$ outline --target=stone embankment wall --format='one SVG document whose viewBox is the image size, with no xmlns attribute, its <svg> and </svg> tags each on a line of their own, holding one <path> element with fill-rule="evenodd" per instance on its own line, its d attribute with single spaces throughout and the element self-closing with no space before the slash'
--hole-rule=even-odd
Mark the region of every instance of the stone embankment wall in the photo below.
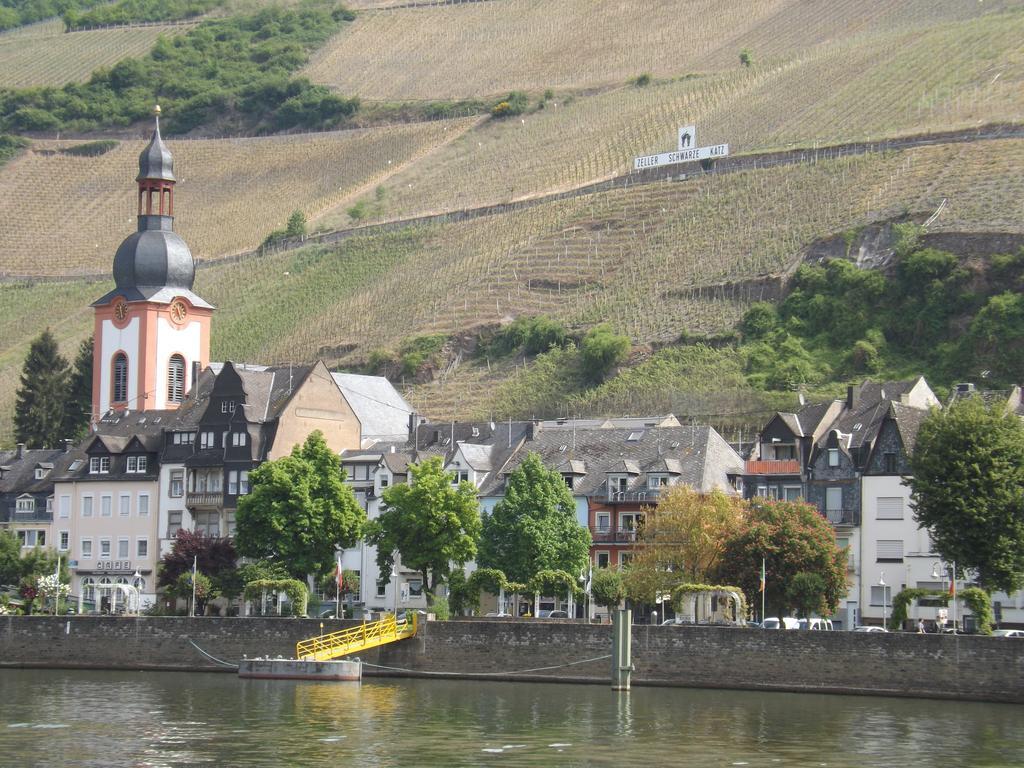
<svg viewBox="0 0 1024 768">
<path fill-rule="evenodd" d="M 726 627 L 633 627 L 634 684 L 955 698 L 1024 703 L 1024 642 L 1012 638 L 836 632 L 769 631 Z M 320 633 L 319 620 L 261 618 L 83 617 L 7 617 L 0 619 L 0 666 L 206 670 L 225 670 L 202 655 L 189 640 L 214 657 L 233 663 L 245 656 L 294 656 L 294 642 Z M 440 676 L 502 680 L 609 683 L 611 627 L 554 621 L 524 620 L 461 620 L 424 623 L 417 637 L 362 654 L 365 675 Z M 352 625 L 356 622 L 325 620 L 325 633 Z"/>
</svg>

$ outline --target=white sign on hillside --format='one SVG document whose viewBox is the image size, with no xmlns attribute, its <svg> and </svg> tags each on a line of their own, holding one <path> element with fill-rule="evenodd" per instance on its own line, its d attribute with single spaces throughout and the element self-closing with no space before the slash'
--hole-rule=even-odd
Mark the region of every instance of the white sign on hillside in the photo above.
<svg viewBox="0 0 1024 768">
<path fill-rule="evenodd" d="M 634 170 L 639 170 L 661 166 L 716 158 L 728 156 L 730 148 L 728 144 L 709 146 L 634 158 Z"/>
<path fill-rule="evenodd" d="M 696 126 L 679 127 L 678 134 L 678 151 L 684 151 L 690 149 L 696 148 L 697 144 L 696 137 Z"/>
</svg>

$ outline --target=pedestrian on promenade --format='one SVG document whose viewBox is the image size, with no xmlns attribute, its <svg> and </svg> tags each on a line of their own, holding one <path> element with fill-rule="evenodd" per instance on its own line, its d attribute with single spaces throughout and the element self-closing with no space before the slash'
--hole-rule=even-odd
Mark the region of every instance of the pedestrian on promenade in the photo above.
<svg viewBox="0 0 1024 768">
<path fill-rule="evenodd" d="M 917 632 L 921 634 L 925 633 L 925 626 L 923 620 L 924 619 L 919 619 L 919 620 L 917 624 Z"/>
</svg>

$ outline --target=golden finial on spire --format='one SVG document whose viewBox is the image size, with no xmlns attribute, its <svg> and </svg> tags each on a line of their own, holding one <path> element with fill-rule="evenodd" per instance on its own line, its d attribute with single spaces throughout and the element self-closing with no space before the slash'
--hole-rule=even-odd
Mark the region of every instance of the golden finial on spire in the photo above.
<svg viewBox="0 0 1024 768">
<path fill-rule="evenodd" d="M 158 103 L 154 106 L 153 113 L 158 117 L 161 113 L 161 108 Z"/>
</svg>

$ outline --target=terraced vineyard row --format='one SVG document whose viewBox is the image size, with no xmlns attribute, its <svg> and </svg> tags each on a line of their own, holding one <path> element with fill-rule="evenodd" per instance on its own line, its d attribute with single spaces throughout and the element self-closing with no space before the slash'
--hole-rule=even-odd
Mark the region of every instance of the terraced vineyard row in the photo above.
<svg viewBox="0 0 1024 768">
<path fill-rule="evenodd" d="M 591 0 L 559 0 L 556 10 L 548 0 L 493 0 L 486 2 L 364 11 L 353 25 L 335 37 L 307 66 L 306 73 L 314 80 L 369 99 L 425 99 L 478 97 L 518 89 L 587 88 L 625 81 L 646 72 L 658 78 L 738 67 L 738 52 L 748 47 L 759 62 L 789 59 L 814 46 L 890 30 L 921 30 L 937 22 L 959 21 L 1019 5 L 1019 0 L 1002 0 L 982 4 L 951 0 L 836 0 L 831 2 L 792 0 L 648 0 L 631 3 L 595 3 Z M 374 76 L 364 76 L 370 65 Z"/>
<path fill-rule="evenodd" d="M 172 141 L 179 183 L 176 202 L 177 228 L 199 259 L 212 259 L 259 245 L 271 230 L 282 227 L 293 210 L 301 209 L 310 219 L 366 189 L 372 189 L 403 165 L 474 126 L 474 118 L 351 131 L 259 138 L 185 141 Z M 97 157 L 79 157 L 45 151 L 64 146 L 68 143 L 38 142 L 35 150 L 0 169 L 0 272 L 19 275 L 105 274 L 118 243 L 133 230 L 136 203 L 133 181 L 142 141 L 126 142 L 107 154 Z"/>
<path fill-rule="evenodd" d="M 70 82 L 85 82 L 97 68 L 112 66 L 124 58 L 143 55 L 151 49 L 159 36 L 173 36 L 186 32 L 191 26 L 179 24 L 103 29 L 66 33 L 61 20 L 54 20 L 10 31 L 0 36 L 0 87 L 61 86 Z"/>
<path fill-rule="evenodd" d="M 332 361 L 395 345 L 406 337 L 431 332 L 453 332 L 518 315 L 546 312 L 579 327 L 607 318 L 639 342 L 671 339 L 683 330 L 713 332 L 730 326 L 750 301 L 761 298 L 760 277 L 788 269 L 813 239 L 908 212 L 927 216 L 947 201 L 932 230 L 1024 232 L 1024 139 L 922 148 L 639 187 L 580 197 L 481 219 L 350 239 L 334 249 L 315 248 L 202 269 L 195 289 L 218 307 L 213 340 L 213 357 L 265 362 L 303 361 L 322 356 Z M 107 290 L 108 282 L 0 286 L 0 414 L 10 414 L 19 370 L 29 341 L 48 325 L 59 330 L 68 354 L 92 326 L 88 303 Z M 486 408 L 496 382 L 466 364 L 445 381 L 413 392 L 413 399 L 439 409 L 458 403 L 460 414 Z M 10 434 L 7 420 L 0 422 L 0 440 Z M 436 416 L 452 415 L 453 411 L 427 411 Z"/>
</svg>

